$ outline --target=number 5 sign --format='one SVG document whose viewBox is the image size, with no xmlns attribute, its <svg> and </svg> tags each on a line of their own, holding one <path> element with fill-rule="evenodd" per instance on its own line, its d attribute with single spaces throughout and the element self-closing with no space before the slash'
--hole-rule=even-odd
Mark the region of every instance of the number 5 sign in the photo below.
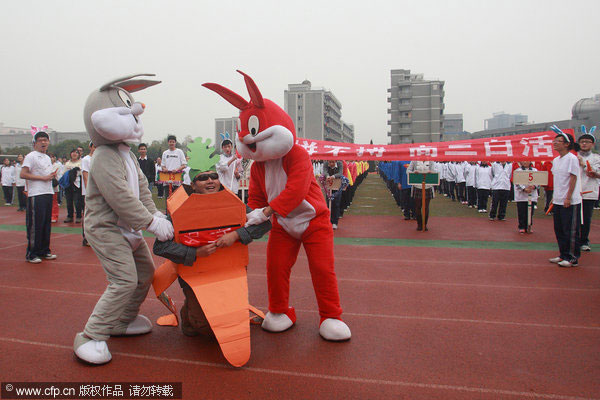
<svg viewBox="0 0 600 400">
<path fill-rule="evenodd" d="M 548 185 L 548 171 L 539 171 L 519 170 L 515 170 L 513 174 L 513 183 L 523 185 Z"/>
</svg>

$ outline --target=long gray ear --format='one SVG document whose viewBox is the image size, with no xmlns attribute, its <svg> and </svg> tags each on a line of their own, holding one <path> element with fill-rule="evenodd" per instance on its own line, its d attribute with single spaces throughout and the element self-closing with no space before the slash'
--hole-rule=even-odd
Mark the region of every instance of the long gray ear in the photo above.
<svg viewBox="0 0 600 400">
<path fill-rule="evenodd" d="M 118 86 L 123 88 L 124 87 L 120 85 L 125 83 L 133 78 L 143 76 L 155 76 L 155 74 L 147 74 L 144 73 L 140 74 L 135 74 L 116 79 L 105 84 L 100 88 L 100 92 L 105 91 L 112 87 Z M 146 85 L 139 88 L 136 90 L 141 90 L 148 87 L 158 83 L 160 83 L 160 81 L 146 81 L 149 82 L 157 82 L 150 85 Z"/>
<path fill-rule="evenodd" d="M 142 90 L 155 85 L 161 83 L 161 81 L 155 81 L 149 80 L 142 79 L 138 80 L 128 80 L 124 82 L 120 82 L 113 85 L 119 87 L 130 93 Z"/>
</svg>

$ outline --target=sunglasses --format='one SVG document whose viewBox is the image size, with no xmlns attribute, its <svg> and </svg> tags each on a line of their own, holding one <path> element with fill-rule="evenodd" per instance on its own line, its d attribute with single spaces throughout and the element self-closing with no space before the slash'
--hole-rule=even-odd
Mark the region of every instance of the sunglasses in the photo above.
<svg viewBox="0 0 600 400">
<path fill-rule="evenodd" d="M 201 174 L 197 175 L 194 179 L 194 181 L 205 181 L 209 179 L 209 178 L 212 180 L 217 180 L 218 178 L 218 174 L 214 172 L 213 173 L 209 173 Z"/>
</svg>

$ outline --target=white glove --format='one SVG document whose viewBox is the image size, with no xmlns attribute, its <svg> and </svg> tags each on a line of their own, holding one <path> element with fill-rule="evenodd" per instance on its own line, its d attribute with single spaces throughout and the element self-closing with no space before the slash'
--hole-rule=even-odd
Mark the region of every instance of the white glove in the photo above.
<svg viewBox="0 0 600 400">
<path fill-rule="evenodd" d="M 167 216 L 160 211 L 157 211 L 152 215 L 159 218 L 167 219 Z"/>
<path fill-rule="evenodd" d="M 151 224 L 148 226 L 147 231 L 155 235 L 159 241 L 164 241 L 172 239 L 174 236 L 174 229 L 172 223 L 166 219 L 154 216 Z"/>
<path fill-rule="evenodd" d="M 251 225 L 258 225 L 269 220 L 269 216 L 268 218 L 263 212 L 264 208 L 259 208 L 261 209 L 256 209 L 246 215 L 247 217 L 247 221 L 245 225 L 245 227 L 247 227 Z"/>
</svg>

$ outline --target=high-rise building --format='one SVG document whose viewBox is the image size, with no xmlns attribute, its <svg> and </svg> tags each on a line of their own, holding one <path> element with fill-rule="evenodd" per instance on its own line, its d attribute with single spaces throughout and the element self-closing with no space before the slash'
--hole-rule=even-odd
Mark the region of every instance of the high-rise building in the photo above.
<svg viewBox="0 0 600 400">
<path fill-rule="evenodd" d="M 463 114 L 444 114 L 444 134 L 451 134 L 462 133 L 464 132 L 463 125 Z"/>
<path fill-rule="evenodd" d="M 296 131 L 297 138 L 307 138 L 317 140 L 322 140 L 354 143 L 354 128 L 353 124 L 344 122 L 341 117 L 341 112 L 342 106 L 339 100 L 329 91 L 323 88 L 313 88 L 310 81 L 306 80 L 299 84 L 288 84 L 288 90 L 284 90 L 284 105 L 285 111 L 289 114 L 293 121 Z"/>
<path fill-rule="evenodd" d="M 436 80 L 423 80 L 423 74 L 411 74 L 409 69 L 391 70 L 391 86 L 388 90 L 389 95 L 388 100 L 390 104 L 388 109 L 390 130 L 388 134 L 391 144 L 427 142 L 436 142 L 440 140 L 444 130 L 444 118 L 443 114 L 444 106 L 444 81 Z"/>
<path fill-rule="evenodd" d="M 493 113 L 493 117 L 485 120 L 484 130 L 489 130 L 498 129 L 509 128 L 522 125 L 527 124 L 528 120 L 528 116 L 521 114 L 508 114 L 502 111 L 501 112 Z"/>
</svg>

